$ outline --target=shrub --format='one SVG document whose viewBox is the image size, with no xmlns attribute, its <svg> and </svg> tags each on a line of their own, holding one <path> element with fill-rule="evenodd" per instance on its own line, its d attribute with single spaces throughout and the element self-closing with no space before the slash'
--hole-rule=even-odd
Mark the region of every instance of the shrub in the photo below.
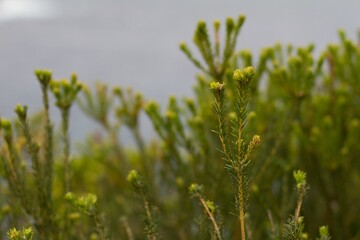
<svg viewBox="0 0 360 240">
<path fill-rule="evenodd" d="M 147 100 L 139 93 L 119 87 L 110 88 L 103 84 L 97 84 L 94 91 L 79 82 L 75 74 L 68 80 L 54 80 L 50 71 L 38 69 L 35 73 L 42 89 L 44 109 L 39 116 L 29 117 L 26 106 L 18 105 L 15 109 L 17 120 L 0 119 L 0 156 L 3 166 L 1 170 L 1 236 L 13 239 L 144 239 L 304 239 L 319 235 L 319 239 L 330 239 L 330 234 L 336 239 L 355 239 L 359 237 L 360 209 L 357 205 L 360 195 L 355 189 L 359 188 L 360 124 L 360 48 L 340 31 L 340 43 L 331 45 L 317 58 L 312 45 L 296 48 L 290 45 L 285 48 L 279 45 L 265 48 L 256 60 L 248 50 L 236 51 L 236 40 L 245 19 L 241 16 L 236 20 L 230 18 L 226 19 L 224 44 L 220 40 L 220 23 L 217 19 L 213 24 L 214 36 L 212 42 L 205 22 L 199 21 L 194 34 L 194 42 L 202 59 L 197 59 L 185 42 L 180 44 L 180 49 L 201 72 L 198 76 L 193 98 L 179 99 L 171 96 L 164 111 L 156 101 Z M 72 155 L 69 136 L 69 117 L 71 106 L 76 102 L 86 115 L 103 127 L 105 134 L 91 134 Z M 156 139 L 149 141 L 141 135 L 140 120 L 143 112 L 150 119 L 157 135 Z M 61 114 L 60 128 L 57 132 L 49 115 L 49 91 L 53 94 Z M 135 141 L 135 147 L 124 147 L 118 133 L 125 128 L 129 129 Z M 33 226 L 18 231 L 23 226 Z"/>
</svg>

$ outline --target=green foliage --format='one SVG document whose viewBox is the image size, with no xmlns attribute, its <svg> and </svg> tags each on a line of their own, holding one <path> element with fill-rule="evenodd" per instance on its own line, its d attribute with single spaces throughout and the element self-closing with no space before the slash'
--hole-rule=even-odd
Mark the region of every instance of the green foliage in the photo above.
<svg viewBox="0 0 360 240">
<path fill-rule="evenodd" d="M 193 183 L 189 186 L 189 192 L 191 196 L 198 199 L 200 203 L 208 217 L 211 222 L 213 228 L 211 232 L 211 239 L 217 240 L 221 240 L 222 236 L 219 223 L 217 222 L 216 215 L 218 211 L 217 210 L 217 206 L 215 206 L 214 202 L 207 200 L 206 199 L 203 192 L 203 186 Z"/>
<path fill-rule="evenodd" d="M 23 228 L 22 230 L 18 230 L 15 228 L 10 229 L 7 233 L 7 236 L 9 240 L 32 240 L 33 238 L 33 231 L 31 227 L 27 228 Z"/>
<path fill-rule="evenodd" d="M 48 93 L 49 87 L 54 82 L 51 78 L 51 72 L 46 70 L 36 70 L 35 73 L 42 88 L 44 111 L 43 136 L 41 140 L 37 140 L 32 132 L 27 112 L 27 106 L 21 106 L 19 103 L 14 110 L 17 115 L 16 128 L 17 131 L 13 131 L 11 122 L 5 119 L 1 119 L 1 127 L 4 131 L 5 146 L 3 147 L 1 157 L 5 172 L 4 176 L 9 185 L 10 197 L 15 198 L 27 217 L 34 220 L 34 226 L 38 233 L 39 239 L 57 239 L 65 237 L 60 234 L 61 227 L 67 220 L 60 221 L 57 216 L 62 210 L 54 211 L 54 202 L 52 189 L 54 180 L 53 173 L 54 156 L 53 153 L 53 133 L 52 124 L 49 117 L 49 102 Z M 58 106 L 61 97 L 66 98 L 66 94 L 71 94 L 68 90 L 62 89 L 58 99 Z M 63 106 L 66 110 L 66 116 L 74 98 L 71 98 L 66 101 L 67 106 Z M 60 88 L 65 85 L 57 85 Z M 75 91 L 79 91 L 78 87 Z"/>
<path fill-rule="evenodd" d="M 4 136 L 7 148 L 6 155 L 2 155 L 5 172 L 5 177 L 10 187 L 12 194 L 20 204 L 23 210 L 26 214 L 34 219 L 36 228 L 39 233 L 40 239 L 57 239 L 56 233 L 57 225 L 55 221 L 53 211 L 53 200 L 51 195 L 52 183 L 52 166 L 53 162 L 52 149 L 52 133 L 51 124 L 49 118 L 49 107 L 47 91 L 51 78 L 51 72 L 36 70 L 36 75 L 43 91 L 43 96 L 45 124 L 44 138 L 48 141 L 42 144 L 35 141 L 31 133 L 27 115 L 27 106 L 16 105 L 15 112 L 18 117 L 18 126 L 21 135 L 25 143 L 23 148 L 17 148 L 11 123 L 7 120 L 1 120 L 1 126 L 5 133 Z M 22 151 L 26 151 L 30 157 L 24 156 L 22 156 Z M 31 199 L 32 192 L 36 197 Z M 31 166 L 32 171 L 28 168 Z"/>
<path fill-rule="evenodd" d="M 180 99 L 172 96 L 165 107 L 128 88 L 112 88 L 98 82 L 93 90 L 78 81 L 75 74 L 68 80 L 54 81 L 49 70 L 36 70 L 35 74 L 41 86 L 44 109 L 36 117 L 29 117 L 27 105 L 16 105 L 16 120 L 0 118 L 0 159 L 2 163 L 0 187 L 0 236 L 12 239 L 135 239 L 293 239 L 310 239 L 313 235 L 322 239 L 358 239 L 360 235 L 360 194 L 353 189 L 359 189 L 360 125 L 360 48 L 340 30 L 340 43 L 330 45 L 317 57 L 313 45 L 297 48 L 291 45 L 284 47 L 279 44 L 264 49 L 259 56 L 253 56 L 249 50 L 235 51 L 236 41 L 245 19 L 242 15 L 236 20 L 229 18 L 225 21 L 224 42 L 220 41 L 221 24 L 218 19 L 213 23 L 214 37 L 210 34 L 204 21 L 199 22 L 194 34 L 194 43 L 202 59 L 197 59 L 185 42 L 180 44 L 180 49 L 201 72 L 197 77 L 193 98 Z M 72 153 L 69 134 L 70 108 L 76 102 L 83 112 L 101 126 L 102 132 L 89 135 Z M 50 109 L 49 92 L 55 96 L 55 104 L 61 112 L 60 131 L 56 131 L 49 114 Z M 141 117 L 149 117 L 156 134 L 156 139 L 146 140 L 141 133 L 140 123 Z M 126 128 L 134 141 L 134 146 L 125 147 L 119 135 Z M 13 229 L 32 225 L 33 231 Z"/>
<path fill-rule="evenodd" d="M 78 82 L 76 74 L 72 74 L 70 82 L 66 79 L 58 81 L 52 81 L 50 85 L 51 92 L 52 92 L 56 99 L 56 103 L 55 104 L 61 109 L 65 109 L 63 110 L 69 109 L 75 100 L 78 93 L 81 89 L 82 87 L 81 83 Z"/>
<path fill-rule="evenodd" d="M 56 100 L 55 104 L 61 112 L 62 120 L 62 138 L 64 146 L 63 155 L 63 164 L 64 170 L 63 168 L 64 175 L 63 179 L 64 187 L 64 194 L 70 191 L 70 181 L 71 183 L 70 175 L 71 177 L 70 168 L 70 150 L 69 127 L 69 121 L 70 109 L 72 105 L 76 99 L 77 95 L 82 88 L 82 84 L 77 80 L 77 74 L 72 74 L 70 82 L 68 80 L 64 79 L 60 81 L 51 81 L 50 85 L 50 89 L 54 96 Z"/>
<path fill-rule="evenodd" d="M 319 228 L 320 238 L 316 238 L 319 240 L 329 240 L 332 238 L 329 235 L 329 231 L 327 226 L 322 226 Z"/>
<path fill-rule="evenodd" d="M 300 170 L 298 170 L 293 172 L 293 176 L 296 182 L 296 186 L 298 195 L 297 198 L 298 198 L 294 216 L 291 216 L 287 221 L 287 222 L 284 227 L 283 232 L 283 239 L 290 240 L 295 240 L 308 239 L 308 235 L 304 232 L 304 219 L 300 214 L 301 209 L 303 201 L 304 198 L 308 187 L 306 181 L 306 173 Z"/>
<path fill-rule="evenodd" d="M 304 218 L 300 217 L 296 220 L 295 217 L 291 217 L 286 223 L 283 230 L 283 235 L 282 239 L 287 240 L 299 240 L 308 239 L 308 238 L 307 234 L 303 232 L 304 230 L 304 226 L 303 219 Z"/>
<path fill-rule="evenodd" d="M 96 195 L 92 194 L 86 194 L 88 195 L 82 197 L 76 198 L 73 193 L 69 192 L 65 195 L 65 200 L 67 200 L 72 206 L 76 208 L 82 213 L 88 216 L 91 220 L 93 222 L 95 231 L 99 234 L 96 237 L 96 239 L 105 240 L 110 238 L 107 234 L 103 220 L 101 217 L 98 212 L 97 197 Z M 94 235 L 92 235 L 92 238 L 94 238 Z"/>
<path fill-rule="evenodd" d="M 180 48 L 194 65 L 207 74 L 215 79 L 219 82 L 224 82 L 224 77 L 229 68 L 230 60 L 234 53 L 236 45 L 236 41 L 239 34 L 241 28 L 246 18 L 241 14 L 235 22 L 233 18 L 227 18 L 226 23 L 226 33 L 225 44 L 223 47 L 223 52 L 221 55 L 220 46 L 220 21 L 218 20 L 214 21 L 213 28 L 214 26 L 214 43 L 212 44 L 210 40 L 207 27 L 206 22 L 202 21 L 199 21 L 196 29 L 194 35 L 193 40 L 199 51 L 206 65 L 206 68 L 200 61 L 195 58 L 187 46 L 184 42 L 180 43 Z"/>
<path fill-rule="evenodd" d="M 141 199 L 143 203 L 145 213 L 145 217 L 144 221 L 145 225 L 144 229 L 148 240 L 154 240 L 159 239 L 157 227 L 156 218 L 155 220 L 156 211 L 152 205 L 151 206 L 147 198 L 147 188 L 145 184 L 143 179 L 136 170 L 131 170 L 128 175 L 127 177 L 127 181 L 132 185 L 135 191 Z"/>
<path fill-rule="evenodd" d="M 260 142 L 260 137 L 256 134 L 251 141 L 247 144 L 244 139 L 244 130 L 247 119 L 247 104 L 249 100 L 248 94 L 250 83 L 254 75 L 254 69 L 251 67 L 247 67 L 243 70 L 238 69 L 233 72 L 233 79 L 236 83 L 233 98 L 234 102 L 230 103 L 230 108 L 225 101 L 225 85 L 218 82 L 210 84 L 210 89 L 214 95 L 215 101 L 212 107 L 218 122 L 218 130 L 215 132 L 219 135 L 225 162 L 225 167 L 232 177 L 233 181 L 233 189 L 235 196 L 235 205 L 237 209 L 237 214 L 239 218 L 241 233 L 241 239 L 246 240 L 245 221 L 248 180 L 248 166 L 251 161 L 251 154 L 254 149 Z"/>
</svg>

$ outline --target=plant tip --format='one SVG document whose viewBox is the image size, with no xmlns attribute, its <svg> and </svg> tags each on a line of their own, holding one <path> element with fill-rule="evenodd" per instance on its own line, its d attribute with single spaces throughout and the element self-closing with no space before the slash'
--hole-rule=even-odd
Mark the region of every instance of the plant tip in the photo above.
<svg viewBox="0 0 360 240">
<path fill-rule="evenodd" d="M 50 82 L 52 78 L 52 71 L 48 70 L 35 69 L 35 74 L 37 78 L 42 85 L 47 86 Z"/>
<path fill-rule="evenodd" d="M 223 90 L 224 86 L 225 85 L 218 82 L 211 82 L 210 85 L 210 90 L 219 90 L 219 91 Z"/>
<path fill-rule="evenodd" d="M 220 28 L 221 23 L 219 19 L 216 19 L 213 24 L 214 24 L 214 28 L 215 32 L 218 32 Z"/>
<path fill-rule="evenodd" d="M 261 141 L 260 136 L 258 135 L 254 135 L 252 141 L 252 143 L 253 141 L 255 145 L 258 145 Z"/>
<path fill-rule="evenodd" d="M 294 180 L 295 178 L 296 184 L 298 189 L 302 188 L 306 186 L 306 173 L 300 170 L 297 170 L 293 172 Z"/>
<path fill-rule="evenodd" d="M 128 173 L 127 177 L 127 181 L 131 183 L 134 183 L 138 181 L 140 177 L 140 176 L 136 170 L 132 170 Z"/>
<path fill-rule="evenodd" d="M 320 237 L 328 237 L 329 235 L 328 226 L 321 226 L 319 229 Z"/>
<path fill-rule="evenodd" d="M 189 186 L 188 190 L 189 189 L 190 194 L 194 195 L 195 196 L 201 195 L 203 191 L 203 186 L 195 183 L 193 183 Z"/>
<path fill-rule="evenodd" d="M 235 80 L 246 84 L 250 82 L 250 81 L 253 77 L 255 73 L 255 71 L 253 67 L 252 66 L 248 66 L 242 70 L 240 69 L 236 69 L 233 74 L 233 79 Z"/>
</svg>

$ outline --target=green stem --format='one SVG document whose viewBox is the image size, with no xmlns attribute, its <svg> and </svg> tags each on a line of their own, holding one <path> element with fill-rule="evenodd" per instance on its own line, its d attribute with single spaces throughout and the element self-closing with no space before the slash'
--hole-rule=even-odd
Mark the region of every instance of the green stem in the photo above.
<svg viewBox="0 0 360 240">
<path fill-rule="evenodd" d="M 107 233 L 106 228 L 101 218 L 100 218 L 97 214 L 92 216 L 95 226 L 95 228 L 97 232 L 99 235 L 99 239 L 102 240 L 108 240 L 110 239 Z"/>
<path fill-rule="evenodd" d="M 147 228 L 147 236 L 148 240 L 157 240 L 157 234 L 155 229 L 151 229 L 154 227 L 155 227 L 154 221 L 152 216 L 149 203 L 146 198 L 144 194 L 142 193 L 141 192 L 141 196 L 143 200 L 146 217 L 147 221 L 146 220 Z"/>
<path fill-rule="evenodd" d="M 44 114 L 45 120 L 45 137 L 44 135 L 45 142 L 44 147 L 45 145 L 45 168 L 46 174 L 44 173 L 45 180 L 46 184 L 46 190 L 48 197 L 51 197 L 52 187 L 52 183 L 53 177 L 52 179 L 53 162 L 53 158 L 52 154 L 53 150 L 53 133 L 52 126 L 49 115 L 49 102 L 48 91 L 48 87 L 47 85 L 42 87 L 43 97 L 44 110 L 45 110 Z"/>
<path fill-rule="evenodd" d="M 44 145 L 45 149 L 45 162 L 42 170 L 39 175 L 36 176 L 38 181 L 44 181 L 44 188 L 39 191 L 39 198 L 40 218 L 37 224 L 42 231 L 39 231 L 40 239 L 54 239 L 58 232 L 55 226 L 52 215 L 53 209 L 52 203 L 52 199 L 53 163 L 53 138 L 52 125 L 50 121 L 49 112 L 49 104 L 48 89 L 48 85 L 42 85 L 43 101 L 44 108 L 45 114 L 44 113 L 45 121 L 45 135 L 44 137 L 45 141 Z"/>
<path fill-rule="evenodd" d="M 149 167 L 149 163 L 150 159 L 146 152 L 145 144 L 139 130 L 138 125 L 133 126 L 135 127 L 130 128 L 135 140 L 140 152 L 140 157 L 141 155 L 142 160 L 140 161 L 142 165 L 143 171 L 147 180 L 148 182 L 149 180 L 151 190 L 154 191 L 155 189 L 154 181 L 154 177 L 153 172 L 151 167 Z"/>
<path fill-rule="evenodd" d="M 64 181 L 64 194 L 65 194 L 71 190 L 70 184 L 71 184 L 70 162 L 70 150 L 69 129 L 69 109 L 63 109 L 61 110 L 62 116 L 62 129 L 64 148 L 63 156 L 64 172 L 64 177 L 63 175 Z"/>
<path fill-rule="evenodd" d="M 300 212 L 302 204 L 303 198 L 304 193 L 303 190 L 300 190 L 298 198 L 297 206 L 295 212 L 295 220 L 297 223 L 300 216 Z"/>
<path fill-rule="evenodd" d="M 70 150 L 69 129 L 69 108 L 63 108 L 61 109 L 62 119 L 62 138 L 64 146 L 63 153 L 63 178 L 64 190 L 63 194 L 65 197 L 65 194 L 71 191 L 71 183 L 70 162 Z M 67 218 L 68 213 L 68 209 L 66 208 L 65 207 L 64 214 L 64 221 L 63 238 L 66 238 L 65 239 L 69 237 L 69 222 Z"/>
<path fill-rule="evenodd" d="M 209 218 L 212 223 L 217 240 L 221 240 L 222 239 L 220 231 L 220 228 L 216 222 L 216 221 L 213 214 L 208 207 L 204 198 L 203 197 L 199 197 L 199 199 Z"/>
<path fill-rule="evenodd" d="M 126 217 L 123 217 L 121 220 L 123 226 L 126 233 L 127 239 L 130 240 L 134 240 L 134 237 L 131 229 L 129 225 L 128 221 Z"/>
<path fill-rule="evenodd" d="M 27 197 L 25 197 L 26 195 L 24 187 L 24 182 L 17 170 L 18 168 L 18 164 L 17 166 L 18 159 L 17 159 L 15 150 L 12 142 L 12 138 L 7 138 L 6 141 L 9 153 L 10 162 L 5 159 L 2 159 L 3 161 L 6 173 L 10 187 L 13 191 L 13 193 L 17 198 L 27 214 L 30 215 L 34 216 L 36 212 L 32 207 L 29 202 Z"/>
<path fill-rule="evenodd" d="M 118 137 L 118 131 L 112 127 L 110 125 L 107 121 L 103 121 L 102 124 L 107 132 L 109 137 L 112 142 L 113 143 L 115 152 L 117 156 L 124 165 L 124 169 L 126 169 L 126 156 L 124 152 L 123 146 Z"/>
<path fill-rule="evenodd" d="M 244 202 L 243 183 L 243 178 L 240 172 L 238 172 L 238 183 L 239 187 L 238 192 L 239 210 L 239 220 L 241 232 L 241 239 L 244 240 L 246 239 L 245 224 L 245 219 Z"/>
<path fill-rule="evenodd" d="M 243 126 L 244 126 L 243 122 L 240 118 L 237 122 L 238 126 L 237 147 L 237 155 L 238 153 L 237 160 L 237 165 L 235 169 L 237 174 L 238 187 L 238 191 L 239 213 L 239 220 L 241 232 L 241 239 L 244 240 L 246 239 L 245 224 L 245 205 L 244 200 L 245 200 L 243 187 L 244 187 L 243 171 L 242 160 L 242 150 L 243 140 L 242 136 Z M 246 106 L 246 103 L 243 103 L 243 106 Z M 239 113 L 241 110 L 240 108 Z"/>
</svg>

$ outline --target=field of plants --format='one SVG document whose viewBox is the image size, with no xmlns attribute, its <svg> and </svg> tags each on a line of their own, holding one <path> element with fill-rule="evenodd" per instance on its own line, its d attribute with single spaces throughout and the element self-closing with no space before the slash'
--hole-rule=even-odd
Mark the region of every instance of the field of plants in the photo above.
<svg viewBox="0 0 360 240">
<path fill-rule="evenodd" d="M 304 239 L 360 239 L 360 45 L 340 30 L 338 43 L 330 45 L 316 56 L 313 45 L 299 47 L 277 45 L 262 49 L 259 57 L 235 44 L 246 17 L 240 15 L 237 19 L 229 18 L 223 23 L 217 20 L 210 24 L 200 20 L 196 26 L 192 44 L 180 43 L 180 49 L 199 70 L 194 86 L 193 98 L 169 97 L 168 104 L 163 106 L 132 89 L 98 83 L 94 86 L 85 86 L 74 73 L 69 79 L 53 79 L 50 70 L 35 70 L 34 83 L 39 85 L 42 91 L 43 109 L 39 112 L 22 104 L 15 106 L 15 118 L 0 116 L 0 238 L 13 240 L 28 239 L 52 240 L 63 239 L 122 239 L 126 240 L 145 239 L 206 239 L 273 239 L 299 240 Z M 71 145 L 69 132 L 71 108 L 76 103 L 89 118 L 101 125 L 104 134 L 89 134 L 85 140 L 75 146 Z M 141 117 L 148 117 L 157 137 L 147 141 L 141 132 Z M 135 144 L 131 147 L 126 146 L 119 135 L 125 129 L 130 132 Z M 55 125 L 49 113 L 51 108 L 61 113 L 60 125 Z"/>
</svg>

